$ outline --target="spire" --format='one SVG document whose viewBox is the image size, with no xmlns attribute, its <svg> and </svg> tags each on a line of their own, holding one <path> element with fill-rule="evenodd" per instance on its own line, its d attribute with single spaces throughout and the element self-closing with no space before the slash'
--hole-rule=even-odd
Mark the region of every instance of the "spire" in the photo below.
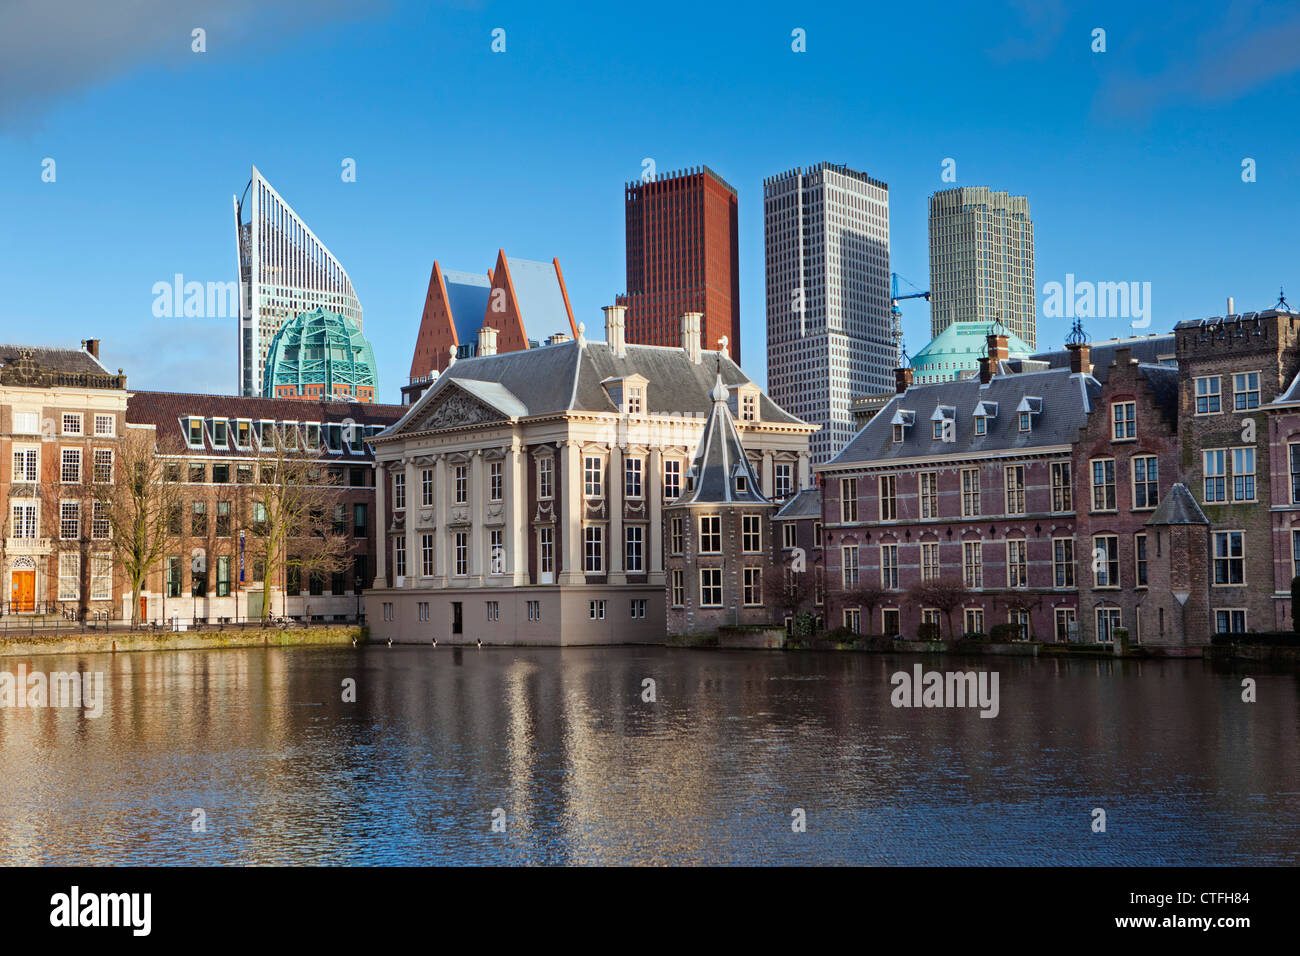
<svg viewBox="0 0 1300 956">
<path fill-rule="evenodd" d="M 728 402 L 729 393 L 719 371 L 710 394 L 713 406 L 700 440 L 689 473 L 695 480 L 677 503 L 710 503 L 769 504 L 762 493 L 760 479 L 745 453 Z"/>
</svg>

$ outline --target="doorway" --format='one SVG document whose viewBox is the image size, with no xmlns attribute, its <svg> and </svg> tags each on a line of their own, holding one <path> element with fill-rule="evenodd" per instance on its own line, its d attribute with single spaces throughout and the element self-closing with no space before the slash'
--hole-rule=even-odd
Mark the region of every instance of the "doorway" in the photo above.
<svg viewBox="0 0 1300 956">
<path fill-rule="evenodd" d="M 458 635 L 462 633 L 463 623 L 462 602 L 452 602 L 453 621 L 452 622 L 452 633 Z"/>
<path fill-rule="evenodd" d="M 11 575 L 11 609 L 13 613 L 35 612 L 35 570 L 12 570 Z"/>
</svg>

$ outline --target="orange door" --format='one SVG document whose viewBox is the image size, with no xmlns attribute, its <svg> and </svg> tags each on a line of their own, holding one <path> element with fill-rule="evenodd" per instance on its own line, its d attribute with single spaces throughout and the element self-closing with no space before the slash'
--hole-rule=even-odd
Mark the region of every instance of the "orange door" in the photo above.
<svg viewBox="0 0 1300 956">
<path fill-rule="evenodd" d="M 17 612 L 31 612 L 35 610 L 35 570 L 13 570 L 11 574 L 11 595 L 12 611 Z"/>
<path fill-rule="evenodd" d="M 141 595 L 139 602 L 139 619 L 141 623 L 147 621 L 147 598 L 145 595 Z"/>
</svg>

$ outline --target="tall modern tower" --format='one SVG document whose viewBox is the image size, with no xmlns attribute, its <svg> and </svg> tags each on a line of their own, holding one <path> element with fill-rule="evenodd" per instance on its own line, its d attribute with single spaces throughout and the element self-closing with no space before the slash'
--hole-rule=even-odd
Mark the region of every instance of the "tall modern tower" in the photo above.
<svg viewBox="0 0 1300 956">
<path fill-rule="evenodd" d="M 890 335 L 888 186 L 883 182 L 844 166 L 823 163 L 805 170 L 800 167 L 764 180 L 768 392 L 780 407 L 804 420 L 822 427 L 810 440 L 813 462 L 823 462 L 843 448 L 856 431 L 849 403 L 859 395 L 892 390 L 899 353 Z"/>
<path fill-rule="evenodd" d="M 240 309 L 238 335 L 238 394 L 248 396 L 262 395 L 267 356 L 277 332 L 289 319 L 321 307 L 354 322 L 359 332 L 362 325 L 362 309 L 345 269 L 254 166 L 243 196 L 233 199 L 236 224 Z"/>
<path fill-rule="evenodd" d="M 931 196 L 929 217 L 931 334 L 935 339 L 953 322 L 970 322 L 986 328 L 996 321 L 1032 348 L 1036 348 L 1036 314 L 1034 238 L 1028 198 L 991 190 L 987 187 L 961 187 L 938 192 Z"/>
<path fill-rule="evenodd" d="M 729 354 L 740 363 L 739 257 L 738 252 L 738 199 L 736 190 L 704 165 L 644 182 L 628 182 L 625 188 L 627 293 L 616 298 L 616 304 L 626 306 L 626 342 L 681 347 L 681 314 L 691 312 L 702 312 L 701 341 L 703 349 L 718 349 L 718 339 L 727 336 Z"/>
</svg>

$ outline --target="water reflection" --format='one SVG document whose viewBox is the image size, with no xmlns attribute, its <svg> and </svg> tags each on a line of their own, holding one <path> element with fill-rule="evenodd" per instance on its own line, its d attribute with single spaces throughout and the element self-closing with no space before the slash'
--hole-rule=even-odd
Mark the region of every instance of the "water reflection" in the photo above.
<svg viewBox="0 0 1300 956">
<path fill-rule="evenodd" d="M 410 647 L 263 649 L 28 658 L 27 669 L 103 671 L 108 692 L 102 718 L 90 719 L 76 709 L 0 710 L 0 863 L 618 863 L 1215 864 L 1300 862 L 1296 675 L 1256 671 L 1258 704 L 1242 704 L 1239 671 L 1196 662 L 1136 662 L 1005 659 L 946 663 L 942 667 L 995 667 L 1000 673 L 1001 715 L 981 720 L 977 710 L 894 709 L 889 676 L 916 660 L 873 655 L 624 649 L 473 649 Z M 1092 808 L 1107 809 L 1107 833 L 1089 829 Z M 807 812 L 807 833 L 790 831 L 794 808 Z M 506 812 L 506 833 L 492 833 L 492 810 Z M 193 809 L 205 810 L 207 832 L 192 832 Z M 643 679 L 655 679 L 656 703 L 642 701 Z M 348 679 L 356 682 L 356 703 L 343 701 Z M 16 673 L 20 658 L 7 658 L 0 667 Z"/>
</svg>

